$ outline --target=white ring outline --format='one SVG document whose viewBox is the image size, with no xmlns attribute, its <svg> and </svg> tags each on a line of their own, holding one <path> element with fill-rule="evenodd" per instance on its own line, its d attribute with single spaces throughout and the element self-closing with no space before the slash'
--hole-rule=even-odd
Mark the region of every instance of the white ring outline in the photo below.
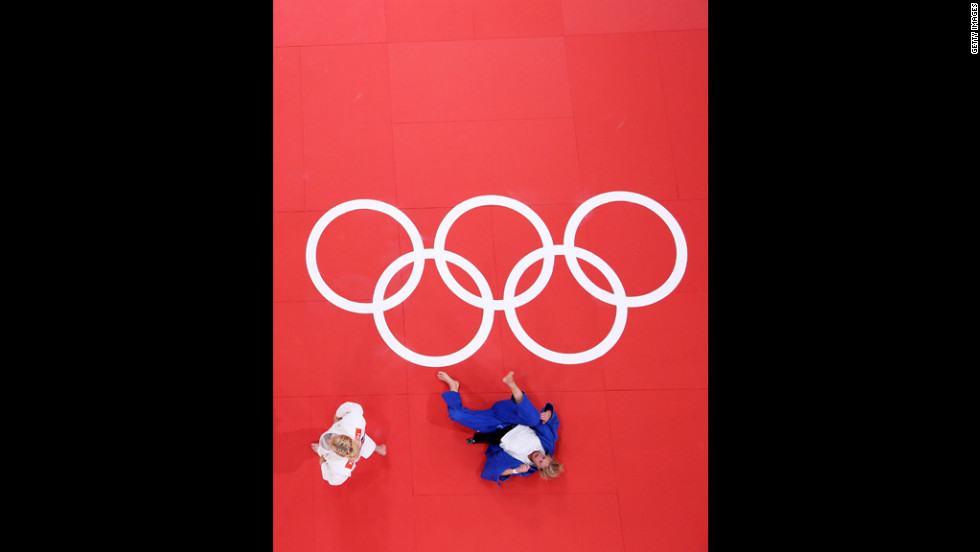
<svg viewBox="0 0 980 552">
<path fill-rule="evenodd" d="M 404 359 L 415 364 L 430 367 L 444 367 L 459 363 L 473 355 L 485 342 L 492 328 L 495 310 L 485 308 L 480 326 L 475 337 L 463 348 L 447 355 L 435 356 L 423 355 L 409 349 L 402 344 L 395 338 L 387 324 L 382 310 L 374 310 L 373 315 L 376 327 L 383 340 L 393 351 Z M 465 270 L 473 280 L 484 297 L 492 297 L 492 292 L 485 277 L 473 264 L 458 254 L 444 250 L 430 249 L 408 251 L 388 266 L 379 278 L 373 296 L 375 304 L 379 301 L 395 273 L 410 262 L 415 262 L 417 266 L 426 259 L 449 261 Z"/>
<path fill-rule="evenodd" d="M 607 203 L 619 201 L 638 204 L 654 212 L 665 222 L 673 237 L 676 251 L 676 257 L 674 267 L 669 277 L 661 286 L 646 294 L 637 296 L 626 296 L 624 305 L 628 307 L 648 306 L 662 299 L 672 292 L 682 279 L 686 266 L 688 256 L 685 237 L 679 224 L 667 209 L 653 199 L 636 193 L 623 191 L 613 191 L 597 195 L 582 203 L 569 218 L 563 238 L 564 245 L 574 246 L 575 235 L 579 225 L 587 214 L 597 207 Z M 619 299 L 596 285 L 585 275 L 574 256 L 566 256 L 566 262 L 573 276 L 581 286 L 598 299 L 609 304 L 618 306 Z"/>
<path fill-rule="evenodd" d="M 509 197 L 496 195 L 485 195 L 471 198 L 460 203 L 451 209 L 440 223 L 434 241 L 434 250 L 445 250 L 446 239 L 452 226 L 461 215 L 477 207 L 490 206 L 497 206 L 510 209 L 525 217 L 534 227 L 542 241 L 542 247 L 549 247 L 554 245 L 552 237 L 545 223 L 536 212 L 525 204 Z M 436 266 L 444 282 L 457 296 L 474 307 L 486 309 L 503 310 L 516 301 L 516 307 L 522 306 L 533 300 L 544 288 L 550 280 L 554 264 L 554 256 L 545 259 L 540 275 L 529 288 L 509 301 L 502 300 L 494 300 L 491 293 L 489 305 L 483 304 L 484 298 L 477 298 L 457 282 L 443 259 L 436 259 Z"/>
<path fill-rule="evenodd" d="M 317 244 L 325 228 L 336 218 L 351 211 L 364 209 L 380 212 L 391 217 L 403 227 L 408 234 L 414 250 L 424 249 L 420 233 L 407 215 L 392 205 L 380 201 L 367 199 L 357 199 L 342 203 L 328 210 L 315 224 L 308 239 L 305 256 L 308 272 L 315 287 L 327 300 L 336 306 L 348 311 L 363 314 L 371 314 L 377 312 L 383 312 L 403 302 L 414 290 L 421 279 L 425 260 L 417 260 L 405 285 L 394 295 L 380 302 L 362 303 L 349 300 L 334 292 L 324 281 L 319 271 L 316 255 Z"/>
<path fill-rule="evenodd" d="M 605 354 L 617 343 L 625 328 L 628 310 L 625 291 L 623 285 L 611 267 L 595 254 L 587 250 L 569 245 L 556 245 L 537 249 L 528 254 L 517 263 L 506 281 L 504 292 L 505 301 L 512 297 L 521 275 L 531 264 L 548 255 L 553 259 L 555 255 L 563 255 L 567 259 L 571 257 L 582 258 L 600 270 L 609 282 L 613 290 L 613 296 L 623 298 L 612 303 L 616 308 L 614 323 L 606 337 L 591 349 L 576 353 L 561 353 L 545 348 L 532 339 L 524 330 L 517 317 L 515 307 L 509 306 L 503 310 L 512 332 L 521 344 L 531 352 L 542 359 L 561 364 L 580 364 L 594 360 Z"/>
<path fill-rule="evenodd" d="M 564 235 L 565 244 L 554 245 L 550 233 L 539 216 L 525 204 L 504 196 L 477 196 L 455 206 L 439 225 L 434 249 L 425 249 L 419 232 L 408 216 L 392 205 L 376 200 L 362 199 L 347 201 L 329 210 L 315 224 L 307 241 L 306 256 L 307 270 L 317 290 L 332 304 L 347 311 L 373 315 L 380 335 L 389 347 L 405 360 L 424 366 L 443 367 L 458 363 L 472 355 L 483 345 L 491 330 L 495 310 L 502 310 L 515 337 L 531 352 L 542 359 L 561 364 L 580 364 L 594 360 L 608 352 L 618 341 L 624 331 L 628 308 L 653 304 L 672 292 L 680 281 L 686 268 L 687 250 L 684 234 L 676 220 L 662 205 L 648 197 L 631 192 L 615 191 L 594 196 L 579 206 L 568 220 Z M 587 214 L 597 207 L 613 201 L 623 201 L 647 207 L 666 223 L 673 236 L 677 255 L 673 271 L 666 282 L 652 292 L 639 296 L 627 296 L 618 275 L 607 263 L 590 251 L 574 246 L 574 239 L 579 225 Z M 405 229 L 414 249 L 401 256 L 387 267 L 376 285 L 372 303 L 360 303 L 338 296 L 323 280 L 317 265 L 316 248 L 323 231 L 338 216 L 359 209 L 373 210 L 389 215 Z M 516 308 L 533 300 L 550 281 L 555 255 L 565 256 L 567 266 L 578 283 L 595 298 L 616 307 L 615 321 L 609 333 L 600 343 L 588 350 L 577 353 L 557 353 L 536 343 L 522 328 L 516 315 Z M 421 279 L 425 259 L 434 259 L 444 283 L 462 300 L 485 311 L 476 336 L 462 349 L 449 355 L 435 356 L 422 355 L 410 350 L 395 339 L 384 318 L 384 312 L 402 303 L 415 289 Z M 522 258 L 511 271 L 506 281 L 503 300 L 494 300 L 486 278 L 473 264 L 461 256 L 444 249 L 446 236 L 454 221 L 470 208 L 495 204 L 515 210 L 529 220 L 541 236 L 543 245 Z M 521 275 L 538 259 L 544 262 L 541 274 L 530 288 L 518 296 L 513 295 Z M 578 263 L 580 257 L 599 269 L 613 288 L 612 294 L 596 286 L 582 271 Z M 414 263 L 411 274 L 404 286 L 388 299 L 383 299 L 383 294 L 395 273 L 410 262 Z M 481 294 L 478 298 L 459 285 L 448 269 L 447 260 L 460 267 L 474 280 Z"/>
</svg>

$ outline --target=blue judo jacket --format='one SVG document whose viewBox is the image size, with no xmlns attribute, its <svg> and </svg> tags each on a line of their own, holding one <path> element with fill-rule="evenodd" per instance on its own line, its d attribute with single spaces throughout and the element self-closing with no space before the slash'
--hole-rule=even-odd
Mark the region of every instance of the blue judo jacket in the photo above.
<svg viewBox="0 0 980 552">
<path fill-rule="evenodd" d="M 459 392 L 447 391 L 441 394 L 448 406 L 450 418 L 475 431 L 488 433 L 512 425 L 526 425 L 535 432 L 547 454 L 553 456 L 558 435 L 559 420 L 551 403 L 546 403 L 544 410 L 539 411 L 525 392 L 522 402 L 516 404 L 512 398 L 498 401 L 489 410 L 471 410 L 462 406 Z M 487 457 L 481 477 L 499 484 L 513 476 L 500 476 L 503 471 L 520 467 L 524 463 L 511 456 L 497 444 L 489 444 L 486 453 Z M 553 414 L 546 424 L 541 422 L 540 414 L 545 410 L 550 410 Z M 539 470 L 532 464 L 527 472 L 514 475 L 525 477 Z"/>
</svg>

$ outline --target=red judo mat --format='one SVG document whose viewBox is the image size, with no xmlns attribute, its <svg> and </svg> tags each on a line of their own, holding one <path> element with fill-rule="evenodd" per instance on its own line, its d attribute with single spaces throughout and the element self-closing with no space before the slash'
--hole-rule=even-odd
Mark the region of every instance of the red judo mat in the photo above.
<svg viewBox="0 0 980 552">
<path fill-rule="evenodd" d="M 273 409 L 274 413 L 273 540 L 277 552 L 503 550 L 524 546 L 593 551 L 705 550 L 708 546 L 708 36 L 707 0 L 273 0 Z M 486 445 L 465 443 L 472 432 L 448 418 L 439 370 L 460 381 L 463 405 L 478 410 L 510 395 L 501 379 L 510 371 L 534 405 L 553 404 L 560 421 L 555 456 L 567 468 L 556 480 L 517 476 L 499 486 L 480 477 Z M 388 452 L 360 460 L 348 481 L 337 487 L 324 482 L 311 444 L 331 426 L 336 409 L 347 400 L 363 405 L 367 433 Z"/>
</svg>

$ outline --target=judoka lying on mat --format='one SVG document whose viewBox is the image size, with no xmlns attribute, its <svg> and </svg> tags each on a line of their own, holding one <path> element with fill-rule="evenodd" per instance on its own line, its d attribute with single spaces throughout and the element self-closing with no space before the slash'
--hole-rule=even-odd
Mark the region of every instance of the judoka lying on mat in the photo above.
<svg viewBox="0 0 980 552">
<path fill-rule="evenodd" d="M 553 456 L 559 423 L 552 404 L 547 403 L 544 409 L 539 412 L 514 382 L 512 371 L 502 381 L 510 387 L 512 398 L 498 401 L 488 410 L 472 410 L 462 406 L 458 382 L 444 372 L 439 372 L 436 376 L 450 387 L 442 396 L 447 405 L 449 418 L 477 432 L 467 443 L 488 443 L 487 457 L 481 477 L 499 483 L 507 480 L 514 475 L 525 477 L 537 471 L 543 479 L 554 479 L 565 469 Z"/>
</svg>

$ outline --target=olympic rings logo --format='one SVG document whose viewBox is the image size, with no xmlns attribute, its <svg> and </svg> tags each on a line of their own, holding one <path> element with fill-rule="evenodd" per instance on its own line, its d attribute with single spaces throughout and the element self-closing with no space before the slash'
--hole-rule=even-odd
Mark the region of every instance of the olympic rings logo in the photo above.
<svg viewBox="0 0 980 552">
<path fill-rule="evenodd" d="M 555 363 L 572 365 L 592 361 L 607 353 L 618 341 L 625 327 L 628 308 L 648 306 L 668 296 L 682 279 L 687 264 L 687 246 L 681 227 L 667 209 L 652 199 L 633 192 L 615 191 L 597 195 L 584 202 L 574 211 L 566 225 L 562 244 L 555 244 L 544 222 L 531 208 L 516 200 L 504 196 L 488 195 L 473 197 L 454 206 L 439 224 L 432 248 L 424 248 L 419 230 L 403 212 L 389 204 L 377 200 L 361 199 L 347 201 L 328 210 L 314 225 L 307 242 L 306 261 L 308 272 L 316 288 L 330 303 L 349 312 L 372 314 L 380 336 L 395 353 L 414 364 L 430 367 L 443 367 L 456 364 L 468 358 L 482 346 L 491 331 L 495 311 L 502 310 L 514 336 L 531 352 L 541 358 Z M 627 296 L 618 275 L 598 255 L 574 245 L 577 230 L 584 217 L 597 207 L 610 202 L 628 202 L 643 206 L 658 215 L 667 225 L 673 237 L 676 253 L 674 267 L 666 281 L 654 290 L 640 296 Z M 370 303 L 354 302 L 338 295 L 324 282 L 317 265 L 316 255 L 317 245 L 325 228 L 340 215 L 362 209 L 377 211 L 393 218 L 408 233 L 413 249 L 392 262 L 379 277 Z M 531 302 L 549 282 L 557 255 L 563 256 L 571 273 L 579 284 L 594 297 L 616 308 L 612 328 L 602 341 L 590 349 L 575 353 L 562 353 L 550 350 L 536 343 L 523 329 L 516 315 L 516 308 Z M 384 312 L 399 305 L 412 294 L 422 277 L 425 260 L 433 260 L 442 279 L 449 289 L 463 301 L 483 310 L 482 321 L 475 337 L 461 349 L 448 355 L 427 356 L 408 349 L 395 338 L 385 321 Z M 445 249 L 447 235 L 455 221 L 465 212 L 481 206 L 498 206 L 516 211 L 532 223 L 541 240 L 541 247 L 529 253 L 517 262 L 507 278 L 502 299 L 494 299 L 486 278 L 471 262 L 459 255 Z M 525 271 L 538 260 L 544 261 L 540 274 L 528 290 L 515 295 L 517 284 Z M 473 295 L 455 280 L 446 263 L 452 263 L 468 274 L 476 284 L 480 295 Z M 402 288 L 385 300 L 384 294 L 394 275 L 408 264 L 412 264 L 411 274 Z M 593 283 L 580 268 L 579 259 L 589 263 L 604 276 L 613 291 L 608 292 Z"/>
</svg>

